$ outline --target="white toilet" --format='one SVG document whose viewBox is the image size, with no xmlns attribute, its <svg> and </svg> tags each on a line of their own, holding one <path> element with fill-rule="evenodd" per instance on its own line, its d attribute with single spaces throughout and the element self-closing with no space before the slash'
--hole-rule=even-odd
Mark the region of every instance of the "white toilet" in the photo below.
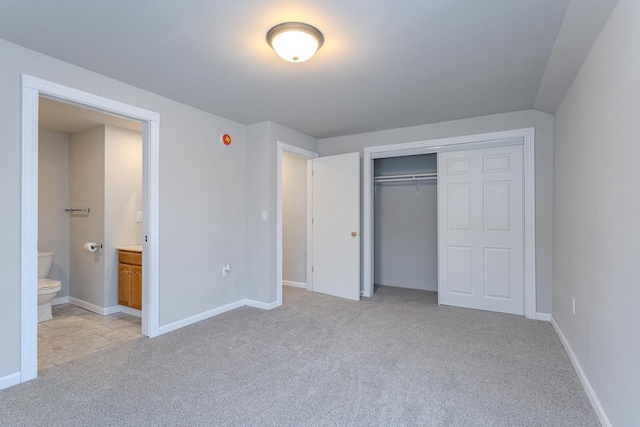
<svg viewBox="0 0 640 427">
<path fill-rule="evenodd" d="M 52 314 L 51 303 L 57 294 L 61 289 L 61 282 L 47 278 L 50 272 L 53 262 L 54 252 L 48 251 L 39 251 L 38 256 L 38 322 L 44 321 L 52 319 Z"/>
</svg>

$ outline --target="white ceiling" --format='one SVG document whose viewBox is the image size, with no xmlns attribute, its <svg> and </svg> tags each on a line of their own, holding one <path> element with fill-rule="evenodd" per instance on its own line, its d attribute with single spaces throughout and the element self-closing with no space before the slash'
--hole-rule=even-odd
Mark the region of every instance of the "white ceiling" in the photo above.
<svg viewBox="0 0 640 427">
<path fill-rule="evenodd" d="M 585 56 L 617 0 L 572 0 L 572 26 L 589 35 L 576 52 L 565 46 L 549 61 L 570 0 L 320 0 L 240 0 L 140 1 L 120 0 L 98 1 L 74 0 L 0 0 L 0 38 L 4 39 L 246 125 L 269 120 L 319 138 L 387 129 L 533 108 L 537 103 L 550 113 L 558 106 L 557 94 L 566 92 Z M 304 64 L 291 64 L 280 59 L 265 42 L 265 34 L 274 24 L 292 20 L 304 21 L 320 28 L 327 40 L 316 56 Z M 561 72 L 544 73 L 548 65 Z M 597 9 L 595 13 L 579 13 L 586 8 Z M 544 76 L 546 90 L 540 90 Z M 565 56 L 572 62 L 565 67 Z"/>
<path fill-rule="evenodd" d="M 41 129 L 72 134 L 84 131 L 92 128 L 96 126 L 106 124 L 142 133 L 142 123 L 70 104 L 59 102 L 41 97 L 39 101 L 39 128 Z"/>
</svg>

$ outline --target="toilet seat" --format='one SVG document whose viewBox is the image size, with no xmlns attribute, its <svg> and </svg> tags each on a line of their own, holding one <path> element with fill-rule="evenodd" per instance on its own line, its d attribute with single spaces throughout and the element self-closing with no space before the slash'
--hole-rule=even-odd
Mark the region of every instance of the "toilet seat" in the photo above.
<svg viewBox="0 0 640 427">
<path fill-rule="evenodd" d="M 61 282 L 59 281 L 45 278 L 43 279 L 38 279 L 38 291 L 44 291 L 56 289 L 61 288 Z"/>
</svg>

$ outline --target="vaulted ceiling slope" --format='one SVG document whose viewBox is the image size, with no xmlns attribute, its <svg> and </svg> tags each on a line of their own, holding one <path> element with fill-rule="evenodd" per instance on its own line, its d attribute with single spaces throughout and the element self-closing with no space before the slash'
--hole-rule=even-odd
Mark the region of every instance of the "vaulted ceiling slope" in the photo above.
<svg viewBox="0 0 640 427">
<path fill-rule="evenodd" d="M 318 138 L 345 135 L 533 108 L 535 104 L 552 114 L 572 81 L 617 0 L 570 0 L 511 0 L 329 0 L 319 1 L 257 0 L 202 0 L 182 1 L 120 0 L 98 1 L 74 0 L 0 0 L 0 38 L 246 125 L 269 120 Z M 281 60 L 265 42 L 265 34 L 272 25 L 291 20 L 307 22 L 320 28 L 327 41 L 315 57 L 300 65 Z M 572 26 L 561 33 L 566 12 Z"/>
</svg>

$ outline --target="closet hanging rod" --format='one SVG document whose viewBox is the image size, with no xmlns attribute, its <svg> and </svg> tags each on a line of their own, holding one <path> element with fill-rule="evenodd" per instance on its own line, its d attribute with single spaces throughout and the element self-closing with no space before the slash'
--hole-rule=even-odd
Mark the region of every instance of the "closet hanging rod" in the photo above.
<svg viewBox="0 0 640 427">
<path fill-rule="evenodd" d="M 433 173 L 412 174 L 396 175 L 385 175 L 374 177 L 374 180 L 385 179 L 406 178 L 410 178 L 414 179 L 416 178 L 433 177 L 437 177 L 437 173 L 435 172 Z"/>
<path fill-rule="evenodd" d="M 418 181 L 437 180 L 437 177 L 418 177 L 414 178 L 404 178 L 382 179 L 374 179 L 374 183 L 396 182 L 414 181 Z"/>
</svg>

